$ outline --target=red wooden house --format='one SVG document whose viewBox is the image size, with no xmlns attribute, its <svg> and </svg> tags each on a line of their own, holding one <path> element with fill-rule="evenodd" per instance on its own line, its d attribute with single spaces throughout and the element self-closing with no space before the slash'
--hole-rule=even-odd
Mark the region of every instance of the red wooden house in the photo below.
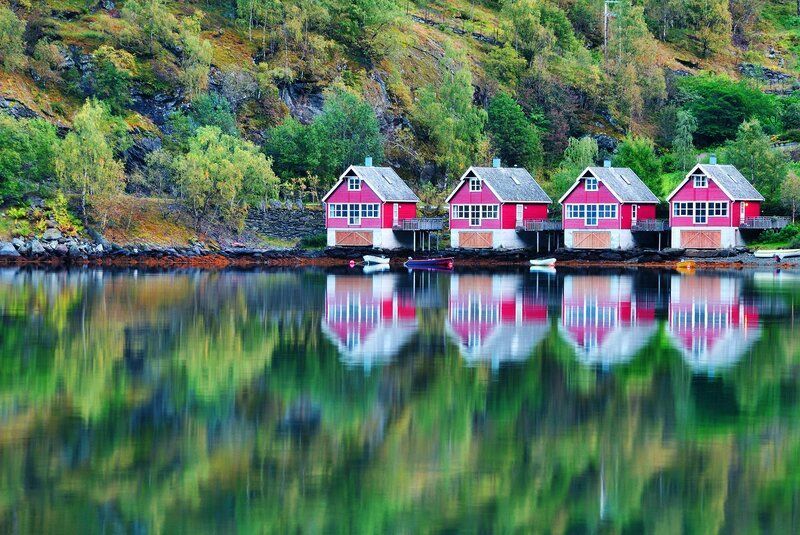
<svg viewBox="0 0 800 535">
<path fill-rule="evenodd" d="M 450 283 L 450 291 L 446 329 L 449 335 L 459 345 L 461 355 L 469 365 L 488 363 L 494 368 L 505 362 L 525 361 L 549 330 L 548 310 L 543 296 L 527 290 L 523 286 L 524 278 L 518 275 L 452 275 Z"/>
<path fill-rule="evenodd" d="M 676 276 L 671 279 L 669 310 L 669 332 L 687 364 L 696 372 L 709 373 L 734 365 L 749 349 L 760 336 L 759 312 L 756 304 L 744 302 L 741 295 L 742 279 L 731 277 Z"/>
<path fill-rule="evenodd" d="M 524 229 L 526 222 L 547 221 L 548 205 L 553 202 L 527 170 L 520 168 L 502 168 L 499 159 L 494 159 L 492 167 L 469 167 L 446 200 L 450 209 L 451 246 L 467 248 L 521 248 L 527 245 L 520 235 L 519 230 Z"/>
<path fill-rule="evenodd" d="M 416 219 L 418 197 L 392 168 L 372 166 L 371 158 L 367 158 L 364 166 L 350 166 L 340 177 L 334 186 L 322 199 L 325 216 L 328 246 L 370 246 L 387 249 L 411 246 L 410 235 L 401 228 L 403 221 Z"/>
<path fill-rule="evenodd" d="M 561 317 L 561 331 L 565 339 L 573 346 L 580 362 L 587 365 L 606 367 L 627 362 L 642 350 L 657 330 L 655 319 L 655 303 L 647 300 L 637 300 L 632 290 L 633 280 L 630 276 L 581 276 L 567 275 L 564 280 Z"/>
<path fill-rule="evenodd" d="M 740 230 L 750 221 L 756 221 L 760 214 L 761 204 L 765 199 L 733 165 L 716 165 L 716 159 L 712 156 L 710 164 L 698 164 L 687 174 L 685 178 L 666 198 L 670 205 L 670 222 L 672 238 L 672 246 L 678 248 L 729 248 L 744 244 Z"/>
<path fill-rule="evenodd" d="M 655 210 L 659 200 L 630 168 L 613 168 L 607 160 L 605 167 L 589 167 L 582 172 L 575 182 L 559 201 L 563 206 L 562 212 L 565 246 L 569 248 L 608 249 L 628 249 L 634 246 L 632 228 L 638 223 L 649 220 L 655 220 Z"/>
<path fill-rule="evenodd" d="M 416 307 L 412 296 L 397 291 L 398 275 L 383 273 L 371 276 L 327 275 L 324 317 L 322 321 L 322 330 L 338 350 L 342 361 L 347 365 L 360 366 L 368 369 L 375 365 L 388 363 L 410 340 L 418 329 Z"/>
</svg>

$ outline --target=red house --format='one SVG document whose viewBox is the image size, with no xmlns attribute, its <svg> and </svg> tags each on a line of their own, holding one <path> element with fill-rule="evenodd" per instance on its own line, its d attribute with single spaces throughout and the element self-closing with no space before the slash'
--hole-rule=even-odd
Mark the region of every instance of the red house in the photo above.
<svg viewBox="0 0 800 535">
<path fill-rule="evenodd" d="M 731 277 L 676 276 L 671 279 L 669 310 L 669 332 L 685 361 L 693 371 L 712 374 L 717 370 L 732 366 L 743 356 L 760 336 L 759 313 L 756 305 L 745 303 L 741 297 L 742 279 Z"/>
<path fill-rule="evenodd" d="M 402 221 L 416 218 L 418 198 L 405 182 L 400 178 L 392 168 L 371 166 L 371 158 L 367 158 L 364 166 L 350 166 L 340 177 L 334 186 L 322 199 L 325 216 L 328 246 L 370 246 L 389 249 L 411 245 L 408 233 L 402 230 Z"/>
<path fill-rule="evenodd" d="M 369 369 L 376 364 L 387 364 L 408 343 L 418 329 L 415 303 L 412 296 L 399 293 L 397 289 L 398 277 L 388 272 L 371 276 L 327 275 L 324 317 L 322 321 L 322 331 L 337 348 L 341 359 L 345 364 Z"/>
<path fill-rule="evenodd" d="M 573 347 L 580 362 L 587 365 L 606 367 L 627 362 L 640 352 L 657 331 L 654 302 L 636 299 L 632 290 L 633 280 L 630 276 L 579 276 L 567 275 L 564 280 L 561 317 L 561 333 Z"/>
<path fill-rule="evenodd" d="M 492 167 L 470 167 L 461 178 L 458 184 L 446 200 L 450 210 L 451 246 L 467 248 L 522 248 L 526 246 L 518 232 L 527 221 L 543 221 L 547 219 L 548 205 L 553 202 L 526 169 L 500 167 L 500 159 L 494 159 Z"/>
<path fill-rule="evenodd" d="M 489 363 L 493 369 L 505 362 L 525 361 L 549 330 L 548 310 L 544 298 L 527 291 L 523 288 L 524 277 L 517 275 L 452 275 L 450 283 L 450 292 L 446 328 L 449 335 L 458 345 L 462 356 L 469 365 Z"/>
<path fill-rule="evenodd" d="M 632 227 L 639 222 L 655 219 L 655 210 L 659 200 L 630 168 L 613 168 L 607 160 L 604 167 L 590 167 L 584 170 L 566 193 L 561 198 L 565 246 L 569 248 L 604 249 L 628 249 L 634 246 Z"/>
<path fill-rule="evenodd" d="M 678 248 L 729 248 L 744 244 L 740 230 L 749 221 L 760 216 L 760 208 L 764 198 L 733 165 L 716 165 L 716 159 L 712 156 L 710 164 L 698 164 L 666 198 L 670 205 L 670 219 L 672 246 Z"/>
</svg>

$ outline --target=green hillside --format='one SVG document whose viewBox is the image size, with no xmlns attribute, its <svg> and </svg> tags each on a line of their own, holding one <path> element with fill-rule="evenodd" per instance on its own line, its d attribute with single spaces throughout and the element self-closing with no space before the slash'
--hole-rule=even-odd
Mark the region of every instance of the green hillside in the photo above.
<svg viewBox="0 0 800 535">
<path fill-rule="evenodd" d="M 257 0 L 186 2 L 155 0 L 27 0 L 3 3 L 0 10 L 0 193 L 7 214 L 0 221 L 0 234 L 35 232 L 36 222 L 18 210 L 65 193 L 73 215 L 96 228 L 119 227 L 120 199 L 160 199 L 187 227 L 241 229 L 248 209 L 278 200 L 298 199 L 314 203 L 346 165 L 367 157 L 396 167 L 432 205 L 469 165 L 500 157 L 505 164 L 529 167 L 554 196 L 566 189 L 578 168 L 611 156 L 615 165 L 631 166 L 656 192 L 664 195 L 696 159 L 715 151 L 725 163 L 760 162 L 745 174 L 767 195 L 770 211 L 789 211 L 800 190 L 792 161 L 794 144 L 776 150 L 775 143 L 800 141 L 800 19 L 796 0 L 622 0 L 605 6 L 601 0 L 483 0 Z"/>
</svg>

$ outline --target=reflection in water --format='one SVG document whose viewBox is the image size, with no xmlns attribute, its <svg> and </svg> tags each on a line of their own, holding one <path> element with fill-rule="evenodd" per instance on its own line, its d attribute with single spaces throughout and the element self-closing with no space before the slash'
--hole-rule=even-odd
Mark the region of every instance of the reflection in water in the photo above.
<svg viewBox="0 0 800 535">
<path fill-rule="evenodd" d="M 564 278 L 561 323 L 563 335 L 575 347 L 579 361 L 588 365 L 605 367 L 630 361 L 648 342 L 657 330 L 655 319 L 655 303 L 645 300 L 637 300 L 633 290 L 633 280 L 632 276 L 608 275 L 569 275 Z"/>
<path fill-rule="evenodd" d="M 758 310 L 754 305 L 743 302 L 741 293 L 743 282 L 741 278 L 700 276 L 688 277 L 672 276 L 669 308 L 669 330 L 688 365 L 695 371 L 712 373 L 716 370 L 734 365 L 750 348 L 760 335 Z"/>
<path fill-rule="evenodd" d="M 453 275 L 450 282 L 450 294 L 447 327 L 448 332 L 458 345 L 462 356 L 469 365 L 488 361 L 495 369 L 503 362 L 521 361 L 528 358 L 535 347 L 546 335 L 549 329 L 547 305 L 543 295 L 524 291 L 522 275 Z"/>
<path fill-rule="evenodd" d="M 362 366 L 367 370 L 374 364 L 387 364 L 408 342 L 418 329 L 415 304 L 411 295 L 398 292 L 399 275 L 384 273 L 366 277 L 355 275 L 327 275 L 325 306 L 322 330 L 337 347 L 344 364 Z"/>
<path fill-rule="evenodd" d="M 800 444 L 800 344 L 794 321 L 800 288 L 771 277 L 768 285 L 747 273 L 680 276 L 644 270 L 584 273 L 431 274 L 427 273 L 328 274 L 318 270 L 177 272 L 1 269 L 0 274 L 0 529 L 3 533 L 410 532 L 687 532 L 796 532 L 800 494 L 796 469 Z"/>
</svg>

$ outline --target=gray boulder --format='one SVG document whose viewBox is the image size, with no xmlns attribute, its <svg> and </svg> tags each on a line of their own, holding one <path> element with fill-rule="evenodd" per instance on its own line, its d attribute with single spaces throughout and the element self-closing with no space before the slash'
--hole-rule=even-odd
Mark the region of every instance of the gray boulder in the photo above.
<svg viewBox="0 0 800 535">
<path fill-rule="evenodd" d="M 63 237 L 62 233 L 56 228 L 47 228 L 43 234 L 42 239 L 49 241 L 58 240 Z"/>
<path fill-rule="evenodd" d="M 33 239 L 30 244 L 30 253 L 33 255 L 41 255 L 45 254 L 45 249 L 39 240 Z"/>
<path fill-rule="evenodd" d="M 68 252 L 68 248 L 66 245 L 62 244 L 57 244 L 55 248 L 54 247 L 54 252 L 60 256 L 65 256 Z"/>
<path fill-rule="evenodd" d="M 83 253 L 82 252 L 79 247 L 75 246 L 77 245 L 73 245 L 68 247 L 68 256 L 71 258 L 77 258 L 81 257 Z"/>
<path fill-rule="evenodd" d="M 12 239 L 12 243 L 15 247 L 15 248 L 19 250 L 20 248 L 24 247 L 25 243 L 26 242 L 22 239 L 17 237 L 17 238 Z"/>
<path fill-rule="evenodd" d="M 0 257 L 19 257 L 20 255 L 17 250 L 11 242 L 0 242 Z"/>
</svg>

